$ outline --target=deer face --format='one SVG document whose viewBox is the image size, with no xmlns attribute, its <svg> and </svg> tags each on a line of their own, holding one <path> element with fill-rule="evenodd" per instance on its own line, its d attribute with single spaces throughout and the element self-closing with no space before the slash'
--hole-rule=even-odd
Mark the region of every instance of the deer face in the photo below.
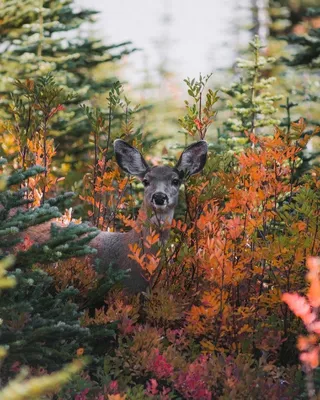
<svg viewBox="0 0 320 400">
<path fill-rule="evenodd" d="M 177 170 L 174 169 L 167 166 L 157 166 L 148 170 L 144 176 L 142 182 L 145 188 L 144 197 L 144 204 L 147 209 L 152 209 L 158 213 L 164 213 L 175 208 L 178 202 L 179 188 L 182 182 L 182 178 Z"/>
<path fill-rule="evenodd" d="M 172 215 L 178 201 L 179 190 L 180 186 L 186 178 L 201 171 L 205 165 L 207 154 L 207 143 L 204 141 L 200 141 L 187 147 L 184 151 L 175 167 L 161 166 L 149 167 L 139 151 L 122 140 L 118 139 L 114 142 L 114 148 L 117 162 L 124 171 L 139 178 L 142 182 L 145 188 L 144 197 L 144 205 L 147 210 L 151 210 L 158 215 Z"/>
</svg>

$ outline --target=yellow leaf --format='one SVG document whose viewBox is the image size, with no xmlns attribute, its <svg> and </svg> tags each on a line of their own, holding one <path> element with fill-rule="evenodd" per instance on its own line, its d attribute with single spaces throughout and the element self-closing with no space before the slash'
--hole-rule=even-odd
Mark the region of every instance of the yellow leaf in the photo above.
<svg viewBox="0 0 320 400">
<path fill-rule="evenodd" d="M 126 395 L 114 394 L 116 395 L 108 395 L 108 400 L 124 400 L 126 399 Z"/>
</svg>

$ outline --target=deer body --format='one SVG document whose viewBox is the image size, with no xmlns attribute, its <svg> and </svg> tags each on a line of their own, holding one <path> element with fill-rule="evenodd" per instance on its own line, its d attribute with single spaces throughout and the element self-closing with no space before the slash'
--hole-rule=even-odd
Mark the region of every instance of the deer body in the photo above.
<svg viewBox="0 0 320 400">
<path fill-rule="evenodd" d="M 190 146 L 184 151 L 175 167 L 161 166 L 149 167 L 139 151 L 125 142 L 119 139 L 114 142 L 114 148 L 117 162 L 124 171 L 135 176 L 143 182 L 145 189 L 142 210 L 145 214 L 151 215 L 148 225 L 160 232 L 160 241 L 164 243 L 169 235 L 169 230 L 178 200 L 180 186 L 187 177 L 201 171 L 205 165 L 207 152 L 207 145 L 205 141 L 198 142 Z M 130 270 L 128 278 L 124 280 L 123 284 L 131 293 L 143 292 L 148 286 L 148 282 L 140 265 L 135 261 L 128 257 L 130 253 L 129 246 L 138 243 L 142 248 L 145 237 L 149 231 L 141 221 L 141 229 L 133 229 L 127 233 L 101 232 L 91 241 L 90 245 L 97 250 L 97 259 L 101 266 L 110 266 L 122 270 Z"/>
<path fill-rule="evenodd" d="M 111 232 L 102 232 L 92 240 L 90 244 L 93 248 L 97 249 L 97 253 L 96 257 L 100 266 L 102 263 L 102 267 L 111 265 L 113 268 L 124 271 L 129 270 L 128 274 L 129 276 L 122 281 L 123 286 L 131 293 L 135 293 L 145 291 L 148 286 L 148 282 L 140 265 L 129 257 L 130 252 L 128 245 L 138 243 L 142 245 L 143 241 L 143 234 L 139 233 L 134 230 L 130 231 L 125 233 Z"/>
<path fill-rule="evenodd" d="M 143 275 L 141 268 L 136 262 L 128 257 L 129 253 L 129 244 L 133 244 L 139 242 L 140 239 L 135 231 L 132 230 L 126 233 L 108 232 L 101 232 L 97 237 L 92 240 L 90 244 L 92 247 L 97 249 L 97 256 L 99 267 L 102 262 L 102 267 L 111 265 L 113 268 L 123 270 L 129 270 L 130 277 L 124 280 L 123 284 L 130 291 L 144 291 L 147 286 L 147 282 Z"/>
</svg>

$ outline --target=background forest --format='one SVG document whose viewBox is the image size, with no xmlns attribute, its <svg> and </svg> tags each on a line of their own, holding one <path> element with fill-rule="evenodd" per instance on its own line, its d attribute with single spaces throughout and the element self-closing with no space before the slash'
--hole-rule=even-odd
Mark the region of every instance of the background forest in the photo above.
<svg viewBox="0 0 320 400">
<path fill-rule="evenodd" d="M 252 1 L 247 8 L 249 18 L 234 25 L 234 37 L 244 32 L 249 39 L 245 46 L 236 46 L 233 67 L 215 69 L 209 74 L 187 77 L 178 84 L 164 51 L 160 52 L 158 80 L 152 80 L 146 70 L 144 80 L 137 85 L 127 84 L 130 55 L 139 51 L 132 42 L 105 43 L 84 28 L 95 21 L 97 13 L 71 0 L 2 0 L 0 4 L 0 373 L 0 400 L 39 399 L 65 400 L 196 399 L 317 399 L 320 395 L 319 343 L 320 333 L 320 228 L 319 108 L 320 68 L 320 11 L 315 0 Z M 204 171 L 188 180 L 182 188 L 168 243 L 160 246 L 153 258 L 145 257 L 140 246 L 132 246 L 130 255 L 145 270 L 151 284 L 146 292 L 133 295 L 123 290 L 122 280 L 127 273 L 117 271 L 111 264 L 107 270 L 91 263 L 94 251 L 88 244 L 101 230 L 126 231 L 132 227 L 143 198 L 143 183 L 124 174 L 115 162 L 112 143 L 118 137 L 141 150 L 150 164 L 173 164 L 185 146 L 201 139 L 208 141 L 209 155 Z M 52 224 L 46 243 L 36 244 L 29 232 L 39 233 L 49 220 Z M 158 244 L 159 235 L 151 230 L 147 246 Z M 162 42 L 162 50 L 168 42 L 166 36 Z M 170 19 L 163 18 L 164 28 Z"/>
</svg>

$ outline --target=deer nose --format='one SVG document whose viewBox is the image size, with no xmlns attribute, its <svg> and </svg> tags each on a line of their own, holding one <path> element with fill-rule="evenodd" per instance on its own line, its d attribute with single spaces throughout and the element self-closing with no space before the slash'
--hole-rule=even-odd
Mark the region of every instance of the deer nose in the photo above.
<svg viewBox="0 0 320 400">
<path fill-rule="evenodd" d="M 155 192 L 152 197 L 152 201 L 157 205 L 164 205 L 165 201 L 168 202 L 168 196 L 165 194 L 161 192 Z"/>
</svg>

